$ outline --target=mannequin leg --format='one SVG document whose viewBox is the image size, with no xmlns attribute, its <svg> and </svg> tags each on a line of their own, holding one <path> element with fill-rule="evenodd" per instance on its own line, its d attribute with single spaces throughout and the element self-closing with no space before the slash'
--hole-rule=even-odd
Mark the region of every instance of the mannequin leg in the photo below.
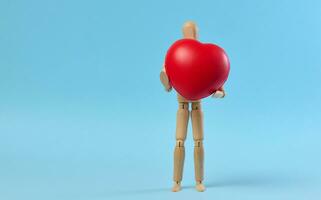
<svg viewBox="0 0 321 200">
<path fill-rule="evenodd" d="M 176 136 L 176 146 L 174 152 L 174 177 L 173 175 L 174 185 L 171 191 L 175 192 L 179 191 L 181 188 L 180 184 L 182 179 L 184 163 L 185 153 L 185 149 L 184 144 L 186 137 L 187 133 L 188 119 L 189 118 L 188 103 L 186 102 L 179 102 L 179 108 L 177 112 Z"/>
<path fill-rule="evenodd" d="M 192 109 L 191 113 L 192 123 L 193 134 L 194 144 L 194 165 L 195 171 L 196 189 L 201 192 L 205 190 L 205 187 L 202 182 L 203 182 L 204 176 L 204 159 L 203 138 L 203 114 L 201 108 L 201 103 L 199 102 L 192 102 Z"/>
</svg>

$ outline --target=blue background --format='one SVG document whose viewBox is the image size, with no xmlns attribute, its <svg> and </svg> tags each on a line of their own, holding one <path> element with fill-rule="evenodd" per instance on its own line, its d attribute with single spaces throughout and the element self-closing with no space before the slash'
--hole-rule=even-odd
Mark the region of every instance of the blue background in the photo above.
<svg viewBox="0 0 321 200">
<path fill-rule="evenodd" d="M 0 199 L 6 200 L 81 199 L 238 199 L 321 199 L 321 135 L 321 89 L 321 1 L 313 0 L 234 1 L 230 0 L 200 1 L 138 1 L 88 1 L 0 0 Z M 215 43 L 223 47 L 230 57 L 231 67 L 230 77 L 225 86 L 227 97 L 223 99 L 205 99 L 203 103 L 205 118 L 205 183 L 208 189 L 204 194 L 194 191 L 193 144 L 190 128 L 186 144 L 186 158 L 182 193 L 170 193 L 172 182 L 172 156 L 175 143 L 174 135 L 177 105 L 175 92 L 166 93 L 159 81 L 159 74 L 167 48 L 176 40 L 181 38 L 181 25 L 190 18 L 198 23 L 201 41 Z"/>
</svg>

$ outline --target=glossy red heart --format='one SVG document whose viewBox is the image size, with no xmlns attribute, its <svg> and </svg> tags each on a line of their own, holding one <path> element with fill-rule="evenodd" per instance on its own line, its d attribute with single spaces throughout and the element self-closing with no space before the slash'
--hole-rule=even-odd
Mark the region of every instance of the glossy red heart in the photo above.
<svg viewBox="0 0 321 200">
<path fill-rule="evenodd" d="M 165 68 L 171 84 L 179 94 L 189 100 L 198 100 L 206 97 L 212 94 L 222 86 L 225 82 L 227 80 L 230 68 L 229 60 L 223 49 L 216 45 L 202 43 L 196 40 L 190 39 L 182 39 L 177 41 L 171 46 L 167 52 L 165 60 Z"/>
</svg>

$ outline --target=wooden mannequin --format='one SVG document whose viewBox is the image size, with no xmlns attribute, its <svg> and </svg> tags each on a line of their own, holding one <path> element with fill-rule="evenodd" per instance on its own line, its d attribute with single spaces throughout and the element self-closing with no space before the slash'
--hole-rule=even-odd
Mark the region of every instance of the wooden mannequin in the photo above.
<svg viewBox="0 0 321 200">
<path fill-rule="evenodd" d="M 174 183 L 172 190 L 174 192 L 180 191 L 183 172 L 185 153 L 185 149 L 184 144 L 186 137 L 189 117 L 191 117 L 193 134 L 194 144 L 194 166 L 195 170 L 196 190 L 202 193 L 205 189 L 205 186 L 203 185 L 204 173 L 204 160 L 203 137 L 203 113 L 201 109 L 201 100 L 193 101 L 187 100 L 178 93 L 177 96 L 179 107 L 177 112 L 176 135 L 176 146 L 174 152 L 174 173 L 173 177 Z M 183 37 L 197 40 L 198 32 L 196 24 L 192 22 L 186 22 L 183 26 L 182 33 L 183 31 Z M 166 74 L 165 67 L 164 67 L 160 74 L 160 79 L 166 91 L 171 91 L 172 87 Z M 225 95 L 223 88 L 221 88 L 213 94 L 212 97 L 219 98 L 223 98 Z M 191 104 L 191 111 L 189 111 L 189 104 Z"/>
</svg>

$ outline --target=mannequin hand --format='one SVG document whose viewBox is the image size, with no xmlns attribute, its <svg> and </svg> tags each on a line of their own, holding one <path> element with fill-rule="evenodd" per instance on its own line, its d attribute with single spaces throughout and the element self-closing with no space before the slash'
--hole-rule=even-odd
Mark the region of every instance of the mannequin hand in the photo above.
<svg viewBox="0 0 321 200">
<path fill-rule="evenodd" d="M 165 71 L 163 69 L 160 73 L 160 80 L 164 87 L 167 92 L 170 92 L 172 90 L 172 86 L 170 85 L 168 77 Z"/>
<path fill-rule="evenodd" d="M 224 98 L 225 96 L 226 95 L 224 90 L 218 90 L 212 94 L 212 97 L 215 98 Z"/>
</svg>

